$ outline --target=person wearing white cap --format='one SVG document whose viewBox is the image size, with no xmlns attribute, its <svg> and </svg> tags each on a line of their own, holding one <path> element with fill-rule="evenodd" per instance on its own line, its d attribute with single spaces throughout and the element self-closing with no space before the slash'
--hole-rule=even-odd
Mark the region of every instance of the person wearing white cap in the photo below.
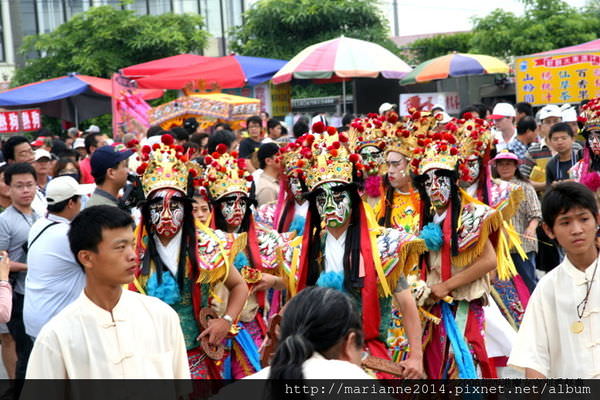
<svg viewBox="0 0 600 400">
<path fill-rule="evenodd" d="M 74 140 L 72 148 L 79 153 L 81 159 L 85 158 L 87 154 L 86 151 L 85 143 L 85 139 L 83 137 L 79 137 Z"/>
<path fill-rule="evenodd" d="M 562 121 L 568 124 L 571 128 L 576 136 L 578 135 L 579 131 L 577 112 L 575 108 L 569 104 L 565 104 L 560 107 L 561 111 Z"/>
<path fill-rule="evenodd" d="M 42 326 L 66 306 L 78 298 L 85 285 L 85 275 L 82 269 L 77 263 L 69 246 L 67 234 L 69 230 L 70 223 L 80 211 L 81 205 L 81 196 L 89 194 L 92 189 L 92 185 L 80 185 L 70 176 L 60 176 L 47 183 L 46 198 L 48 205 L 48 217 L 38 219 L 33 225 L 29 233 L 27 260 L 28 270 L 25 282 L 25 294 L 23 316 L 26 333 L 33 338 L 37 337 Z"/>
<path fill-rule="evenodd" d="M 515 124 L 516 112 L 513 105 L 506 103 L 497 103 L 494 107 L 492 113 L 489 118 L 493 120 L 495 128 L 494 137 L 497 140 L 496 149 L 499 152 L 508 148 L 508 144 L 514 139 L 516 138 L 516 131 Z"/>
<path fill-rule="evenodd" d="M 38 188 L 41 193 L 45 193 L 46 187 L 51 178 L 50 175 L 52 164 L 52 157 L 50 153 L 46 150 L 40 148 L 35 150 L 34 155 L 34 161 L 32 165 L 36 171 L 37 179 L 36 177 Z"/>
<path fill-rule="evenodd" d="M 397 108 L 396 104 L 392 104 L 387 102 L 385 102 L 381 104 L 378 111 L 379 111 L 379 114 L 384 115 L 388 112 L 395 110 L 396 106 Z"/>
</svg>

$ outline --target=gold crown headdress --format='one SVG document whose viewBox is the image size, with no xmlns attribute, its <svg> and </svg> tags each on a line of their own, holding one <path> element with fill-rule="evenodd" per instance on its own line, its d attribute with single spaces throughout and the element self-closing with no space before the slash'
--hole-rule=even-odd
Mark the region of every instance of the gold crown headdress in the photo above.
<svg viewBox="0 0 600 400">
<path fill-rule="evenodd" d="M 205 166 L 199 181 L 199 185 L 206 187 L 210 195 L 211 199 L 216 200 L 231 193 L 240 192 L 248 194 L 251 189 L 253 179 L 251 174 L 245 170 L 245 164 L 246 160 L 237 158 L 237 153 L 228 154 L 225 146 L 218 145 L 216 151 L 209 155 L 205 156 L 204 162 Z"/>
<path fill-rule="evenodd" d="M 182 146 L 173 146 L 174 140 L 171 135 L 163 135 L 161 138 L 161 143 L 156 143 L 151 146 L 147 145 L 143 146 L 138 157 L 141 162 L 136 171 L 141 176 L 142 188 L 146 197 L 156 190 L 168 188 L 174 189 L 186 194 L 188 185 L 188 175 L 197 175 L 197 170 L 189 166 L 187 157 Z"/>
<path fill-rule="evenodd" d="M 482 119 L 476 118 L 471 118 L 469 119 L 461 119 L 456 122 L 457 129 L 456 134 L 459 144 L 459 155 L 462 160 L 470 160 L 480 158 L 491 149 L 494 140 L 488 122 Z"/>
<path fill-rule="evenodd" d="M 305 179 L 305 175 L 307 164 L 306 160 L 303 157 L 301 152 L 302 148 L 301 144 L 306 135 L 304 135 L 298 139 L 298 143 L 290 143 L 280 149 L 282 157 L 282 162 L 283 172 L 286 176 L 291 177 L 293 176 L 301 179 Z"/>
<path fill-rule="evenodd" d="M 354 152 L 359 152 L 364 148 L 368 146 L 373 146 L 378 148 L 384 150 L 386 142 L 386 138 L 390 125 L 384 117 L 377 114 L 368 114 L 366 118 L 355 119 L 351 124 L 349 132 L 349 143 L 354 147 Z M 397 115 L 395 115 L 395 119 L 397 120 Z"/>
<path fill-rule="evenodd" d="M 315 132 L 316 123 L 313 127 L 314 135 L 307 135 L 300 143 L 304 146 L 300 151 L 301 155 L 307 160 L 306 175 L 306 184 L 311 191 L 319 185 L 326 182 L 332 182 L 349 183 L 353 181 L 353 171 L 356 166 L 357 170 L 357 174 L 361 176 L 363 167 L 360 163 L 360 156 L 352 152 L 348 143 L 349 139 L 345 133 L 338 133 L 334 127 L 328 127 L 324 130 L 318 129 Z"/>
<path fill-rule="evenodd" d="M 583 122 L 583 131 L 596 131 L 600 130 L 600 97 L 592 99 L 586 104 L 582 107 L 580 115 L 578 118 L 578 122 Z"/>
<path fill-rule="evenodd" d="M 418 148 L 417 140 L 417 136 L 415 132 L 412 128 L 410 117 L 405 117 L 395 122 L 393 126 L 388 131 L 386 139 L 386 153 L 393 152 L 399 153 L 409 159 L 413 159 L 415 149 Z"/>
</svg>

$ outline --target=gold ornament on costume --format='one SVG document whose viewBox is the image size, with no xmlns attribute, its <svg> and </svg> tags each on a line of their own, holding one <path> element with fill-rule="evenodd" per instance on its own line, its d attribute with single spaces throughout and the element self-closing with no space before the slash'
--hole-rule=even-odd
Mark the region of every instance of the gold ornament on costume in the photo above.
<svg viewBox="0 0 600 400">
<path fill-rule="evenodd" d="M 317 122 L 313 126 L 313 134 L 305 136 L 301 143 L 303 147 L 300 152 L 303 157 L 307 162 L 306 173 L 306 184 L 311 191 L 319 185 L 326 182 L 332 182 L 349 183 L 353 181 L 353 169 L 357 168 L 357 175 L 363 175 L 361 170 L 365 167 L 360 163 L 361 159 L 359 155 L 352 152 L 348 142 L 350 138 L 344 133 L 338 133 L 334 127 L 325 127 Z"/>
<path fill-rule="evenodd" d="M 481 158 L 486 152 L 490 150 L 493 144 L 494 140 L 491 132 L 489 123 L 482 119 L 478 118 L 467 118 L 456 121 L 457 129 L 456 134 L 459 144 L 459 155 L 462 160 L 469 160 Z"/>
<path fill-rule="evenodd" d="M 282 165 L 284 174 L 289 177 L 296 177 L 301 179 L 305 179 L 305 175 L 307 162 L 303 157 L 301 153 L 302 147 L 299 143 L 302 143 L 306 135 L 298 138 L 298 142 L 294 143 L 290 143 L 280 149 L 282 157 Z"/>
<path fill-rule="evenodd" d="M 580 115 L 578 118 L 578 122 L 583 122 L 583 130 L 592 131 L 600 131 L 600 97 L 592 99 L 586 104 L 582 106 Z"/>
<path fill-rule="evenodd" d="M 238 159 L 235 152 L 231 154 L 227 153 L 225 146 L 217 145 L 217 151 L 205 157 L 205 167 L 201 176 L 199 185 L 206 187 L 212 199 L 216 200 L 231 193 L 240 192 L 248 194 L 250 191 L 253 179 L 251 174 L 245 170 L 245 159 Z"/>
<path fill-rule="evenodd" d="M 188 175 L 195 176 L 197 172 L 194 168 L 190 168 L 187 157 L 182 146 L 173 146 L 174 141 L 172 135 L 163 135 L 161 139 L 161 143 L 156 143 L 152 146 L 146 145 L 141 148 L 141 153 L 138 157 L 142 163 L 137 169 L 137 173 L 143 177 L 141 179 L 143 192 L 146 197 L 153 192 L 159 189 L 171 188 L 187 194 L 188 180 Z"/>
</svg>

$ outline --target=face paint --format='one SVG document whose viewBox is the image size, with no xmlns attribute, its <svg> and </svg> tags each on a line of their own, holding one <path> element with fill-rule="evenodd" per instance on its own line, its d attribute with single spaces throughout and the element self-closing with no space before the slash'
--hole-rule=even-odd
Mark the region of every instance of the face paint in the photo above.
<svg viewBox="0 0 600 400">
<path fill-rule="evenodd" d="M 374 146 L 366 146 L 360 150 L 359 154 L 362 156 L 363 162 L 365 166 L 369 167 L 368 171 L 369 175 L 374 175 L 378 174 L 381 166 L 384 165 L 384 161 L 383 152 L 378 147 Z"/>
<path fill-rule="evenodd" d="M 234 193 L 226 197 L 220 202 L 221 212 L 227 224 L 236 228 L 240 226 L 243 220 L 247 207 L 247 196 L 242 193 Z"/>
<path fill-rule="evenodd" d="M 450 191 L 451 185 L 450 178 L 446 176 L 436 176 L 435 169 L 427 172 L 428 178 L 425 184 L 426 192 L 430 200 L 432 206 L 436 208 L 441 208 L 447 205 L 449 201 L 450 197 Z"/>
<path fill-rule="evenodd" d="M 304 203 L 305 199 L 302 197 L 303 193 L 302 187 L 299 179 L 295 177 L 291 176 L 293 177 L 289 177 L 289 186 L 292 193 L 296 202 L 300 204 Z"/>
<path fill-rule="evenodd" d="M 157 234 L 166 237 L 174 237 L 179 231 L 183 223 L 184 215 L 184 205 L 180 198 L 184 195 L 173 189 L 164 189 L 153 193 L 150 200 L 158 200 L 150 205 L 150 220 Z"/>
<path fill-rule="evenodd" d="M 316 206 L 322 221 L 326 224 L 327 227 L 334 228 L 340 227 L 346 222 L 350 215 L 352 203 L 348 191 L 332 191 L 333 188 L 340 185 L 339 183 L 329 182 L 323 184 L 319 187 L 322 191 L 316 196 Z"/>
<path fill-rule="evenodd" d="M 592 132 L 588 137 L 588 141 L 590 148 L 595 155 L 600 155 L 600 133 L 596 132 Z"/>
<path fill-rule="evenodd" d="M 460 182 L 462 187 L 467 187 L 474 183 L 479 177 L 480 171 L 480 159 L 471 159 L 467 161 L 466 166 L 469 172 L 469 178 L 464 180 L 462 178 Z"/>
</svg>

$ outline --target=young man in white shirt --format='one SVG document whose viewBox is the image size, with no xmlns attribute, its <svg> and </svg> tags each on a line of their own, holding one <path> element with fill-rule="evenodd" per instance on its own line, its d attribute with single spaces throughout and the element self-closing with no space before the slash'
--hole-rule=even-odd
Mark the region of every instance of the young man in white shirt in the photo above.
<svg viewBox="0 0 600 400">
<path fill-rule="evenodd" d="M 172 308 L 158 299 L 122 289 L 122 285 L 131 283 L 138 263 L 134 246 L 133 220 L 127 213 L 113 206 L 94 206 L 84 210 L 72 221 L 69 236 L 70 247 L 77 261 L 86 271 L 86 287 L 78 299 L 65 308 L 44 326 L 36 340 L 29 362 L 26 379 L 138 379 L 142 378 L 163 379 L 189 379 L 190 375 L 183 336 L 177 314 Z"/>
<path fill-rule="evenodd" d="M 584 185 L 573 182 L 563 182 L 552 186 L 543 198 L 542 211 L 545 231 L 550 238 L 556 240 L 566 253 L 564 261 L 540 280 L 530 299 L 521 326 L 507 364 L 525 370 L 525 378 L 550 378 L 587 379 L 600 378 L 600 344 L 598 333 L 600 325 L 600 275 L 597 243 L 598 221 L 598 207 L 593 193 Z"/>
</svg>

